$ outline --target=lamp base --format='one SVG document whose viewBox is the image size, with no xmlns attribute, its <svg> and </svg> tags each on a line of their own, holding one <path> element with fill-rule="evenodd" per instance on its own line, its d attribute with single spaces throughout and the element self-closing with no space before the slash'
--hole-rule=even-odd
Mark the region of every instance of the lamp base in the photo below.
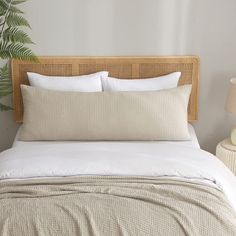
<svg viewBox="0 0 236 236">
<path fill-rule="evenodd" d="M 231 132 L 231 141 L 233 145 L 236 145 L 236 127 L 234 127 Z"/>
</svg>

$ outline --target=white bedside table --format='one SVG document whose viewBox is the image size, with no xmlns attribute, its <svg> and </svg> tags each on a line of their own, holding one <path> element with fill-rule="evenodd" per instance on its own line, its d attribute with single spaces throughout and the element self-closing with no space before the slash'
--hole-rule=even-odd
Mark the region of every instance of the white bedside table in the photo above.
<svg viewBox="0 0 236 236">
<path fill-rule="evenodd" d="M 216 152 L 216 156 L 236 175 L 236 146 L 232 144 L 230 139 L 225 139 L 217 145 Z"/>
</svg>

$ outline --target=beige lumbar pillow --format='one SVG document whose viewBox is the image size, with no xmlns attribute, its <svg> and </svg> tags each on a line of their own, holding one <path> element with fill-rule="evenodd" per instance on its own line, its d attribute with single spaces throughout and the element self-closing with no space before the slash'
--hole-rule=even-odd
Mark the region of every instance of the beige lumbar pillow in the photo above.
<svg viewBox="0 0 236 236">
<path fill-rule="evenodd" d="M 137 92 L 95 92 L 91 93 L 81 92 L 64 92 L 52 91 L 23 85 L 21 86 L 24 106 L 24 116 L 20 139 L 24 141 L 43 140 L 189 140 L 190 136 L 188 131 L 187 112 L 188 103 L 191 90 L 191 85 L 182 86 L 172 89 L 159 91 Z"/>
</svg>

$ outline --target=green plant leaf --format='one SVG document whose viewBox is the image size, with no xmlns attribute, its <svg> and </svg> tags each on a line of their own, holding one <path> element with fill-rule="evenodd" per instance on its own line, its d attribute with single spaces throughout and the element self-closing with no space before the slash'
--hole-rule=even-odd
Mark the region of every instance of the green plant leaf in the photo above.
<svg viewBox="0 0 236 236">
<path fill-rule="evenodd" d="M 26 2 L 28 0 L 13 0 L 12 3 L 12 5 L 16 5 Z"/>
<path fill-rule="evenodd" d="M 16 28 L 8 28 L 4 31 L 3 35 L 3 39 L 4 41 L 17 43 L 18 42 L 24 44 L 33 44 L 32 40 L 30 38 L 26 33 L 21 30 L 19 30 Z"/>
<path fill-rule="evenodd" d="M 38 60 L 34 53 L 33 54 L 32 50 L 26 47 L 19 43 L 12 43 L 8 44 L 4 43 L 0 43 L 0 58 L 5 59 L 13 58 L 21 60 L 27 60 L 31 61 L 38 62 Z"/>
<path fill-rule="evenodd" d="M 9 78 L 5 79 L 0 79 L 0 89 L 5 87 L 6 88 L 11 88 L 11 79 Z"/>
<path fill-rule="evenodd" d="M 7 86 L 11 86 L 11 81 L 8 79 L 0 79 L 0 88 L 7 87 Z"/>
<path fill-rule="evenodd" d="M 11 88 L 11 84 L 6 84 L 4 85 L 3 83 L 1 86 L 0 84 L 0 97 L 7 96 L 5 95 L 1 95 L 4 94 L 11 94 L 12 90 Z M 1 81 L 0 83 L 1 84 Z"/>
<path fill-rule="evenodd" d="M 9 12 L 12 13 L 18 13 L 22 14 L 25 13 L 16 7 L 12 5 L 11 5 L 9 9 Z"/>
<path fill-rule="evenodd" d="M 3 13 L 4 12 L 8 11 L 12 13 L 18 13 L 22 14 L 24 12 L 22 11 L 18 8 L 14 6 L 13 5 L 11 1 L 9 0 L 1 0 L 0 2 L 0 6 Z M 14 5 L 16 5 L 15 3 Z"/>
<path fill-rule="evenodd" d="M 3 91 L 4 92 L 0 91 L 0 98 L 7 96 L 13 93 L 11 92 L 13 91 L 9 91 L 5 92 Z"/>
<path fill-rule="evenodd" d="M 6 12 L 8 9 L 9 8 L 9 4 L 4 1 L 1 0 L 0 3 L 0 12 Z"/>
<path fill-rule="evenodd" d="M 27 20 L 23 17 L 15 13 L 12 13 L 8 14 L 8 15 L 6 19 L 7 25 L 10 27 L 25 26 L 30 28 L 30 26 Z"/>
<path fill-rule="evenodd" d="M 8 64 L 7 63 L 1 68 L 0 69 L 0 78 L 2 82 L 6 80 L 10 81 L 10 70 Z"/>
<path fill-rule="evenodd" d="M 12 94 L 12 83 L 10 77 L 10 71 L 9 66 L 10 65 L 6 64 L 1 68 L 0 69 L 0 98 L 8 95 Z"/>
<path fill-rule="evenodd" d="M 10 77 L 10 72 L 8 64 L 7 64 L 1 68 L 0 69 L 0 98 L 11 94 L 12 92 L 12 83 Z"/>
<path fill-rule="evenodd" d="M 33 43 L 29 36 L 22 30 L 18 27 L 30 27 L 28 21 L 22 16 L 23 12 L 19 9 L 17 5 L 25 2 L 28 0 L 0 0 L 0 59 L 9 59 L 13 58 L 21 60 L 28 60 L 38 62 L 38 59 L 33 52 L 29 48 L 24 45 Z M 0 70 L 0 98 L 4 97 L 8 95 L 12 94 L 12 88 L 11 75 L 10 71 L 9 64 L 5 64 Z M 8 111 L 13 109 L 10 106 L 0 103 L 0 111 Z"/>
<path fill-rule="evenodd" d="M 0 79 L 0 90 L 1 90 L 5 89 L 6 91 L 11 90 L 11 86 L 12 84 L 10 79 Z"/>
<path fill-rule="evenodd" d="M 9 82 L 3 82 L 1 79 L 0 82 L 0 94 L 3 93 L 11 93 L 12 89 L 11 86 L 11 82 L 7 81 Z M 0 95 L 1 98 L 3 96 L 1 95 Z"/>
<path fill-rule="evenodd" d="M 3 111 L 8 111 L 13 110 L 13 108 L 9 106 L 5 105 L 1 103 L 0 104 L 0 112 Z"/>
<path fill-rule="evenodd" d="M 0 7 L 0 17 L 3 17 L 4 15 L 5 14 L 4 9 L 1 8 L 1 5 Z M 0 20 L 3 22 L 3 19 Z"/>
</svg>

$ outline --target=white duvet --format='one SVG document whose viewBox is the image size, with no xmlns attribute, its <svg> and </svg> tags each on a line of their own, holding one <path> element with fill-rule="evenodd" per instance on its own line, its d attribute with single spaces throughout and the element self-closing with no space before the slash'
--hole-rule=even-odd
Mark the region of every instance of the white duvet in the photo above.
<svg viewBox="0 0 236 236">
<path fill-rule="evenodd" d="M 94 142 L 70 142 L 62 144 L 56 143 L 46 143 L 35 149 L 35 145 L 28 145 L 27 148 L 23 145 L 16 146 L 0 154 L 0 181 L 6 181 L 20 179 L 48 177 L 55 177 L 85 175 L 117 175 L 148 176 L 168 177 L 182 179 L 190 179 L 203 184 L 209 184 L 216 188 L 220 188 L 225 194 L 232 205 L 236 210 L 236 181 L 234 175 L 214 156 L 200 149 L 172 143 L 140 142 L 108 142 L 104 143 Z"/>
</svg>

